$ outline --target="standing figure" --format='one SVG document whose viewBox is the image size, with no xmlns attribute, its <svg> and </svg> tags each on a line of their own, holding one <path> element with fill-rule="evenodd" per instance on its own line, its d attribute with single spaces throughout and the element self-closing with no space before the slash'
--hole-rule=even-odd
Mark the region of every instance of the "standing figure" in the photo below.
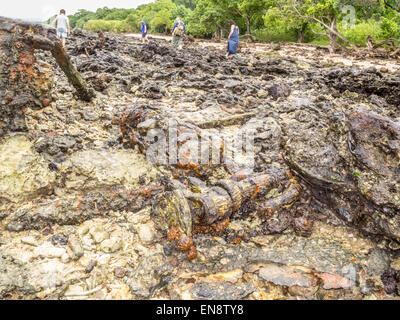
<svg viewBox="0 0 400 320">
<path fill-rule="evenodd" d="M 140 21 L 141 25 L 142 39 L 142 43 L 146 42 L 149 43 L 149 40 L 147 36 L 148 28 L 148 24 L 141 19 Z"/>
<path fill-rule="evenodd" d="M 228 57 L 233 54 L 235 54 L 237 53 L 237 49 L 239 42 L 239 28 L 236 23 L 232 20 L 230 20 L 231 31 L 228 37 L 228 45 L 227 52 L 226 56 Z"/>
<path fill-rule="evenodd" d="M 175 23 L 173 27 L 172 34 L 173 38 L 172 43 L 174 46 L 179 48 L 179 50 L 182 50 L 183 46 L 183 38 L 185 34 L 186 31 L 186 27 L 184 23 L 182 22 L 180 17 L 177 17 L 175 21 Z"/>
<path fill-rule="evenodd" d="M 56 19 L 56 23 L 57 33 L 58 37 L 61 38 L 63 48 L 65 49 L 66 41 L 66 37 L 67 39 L 69 35 L 70 37 L 70 26 L 68 17 L 66 15 L 66 10 L 62 9 Z"/>
</svg>

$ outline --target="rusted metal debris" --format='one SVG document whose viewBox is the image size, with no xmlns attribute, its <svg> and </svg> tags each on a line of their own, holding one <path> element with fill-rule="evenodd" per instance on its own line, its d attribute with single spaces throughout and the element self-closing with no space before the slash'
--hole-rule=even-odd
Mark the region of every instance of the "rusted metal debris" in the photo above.
<svg viewBox="0 0 400 320">
<path fill-rule="evenodd" d="M 210 164 L 202 164 L 188 156 L 182 164 L 182 158 L 174 165 L 168 165 L 179 173 L 181 171 L 182 175 L 168 182 L 164 193 L 158 197 L 153 205 L 153 219 L 160 230 L 167 232 L 170 240 L 174 242 L 179 250 L 185 251 L 190 260 L 196 255 L 191 238 L 196 227 L 201 226 L 211 226 L 230 219 L 236 213 L 245 210 L 250 206 L 263 217 L 281 209 L 286 209 L 290 207 L 298 200 L 300 193 L 300 186 L 293 176 L 282 177 L 282 174 L 272 170 L 258 173 L 251 172 L 244 169 L 243 174 L 239 174 L 238 169 L 234 164 L 231 169 L 225 168 L 234 176 L 211 184 L 205 181 L 210 173 L 219 167 L 226 167 L 226 163 Z M 159 108 L 150 108 L 139 104 L 124 114 L 120 120 L 121 131 L 126 142 L 132 147 L 138 146 L 140 151 L 148 156 L 151 149 L 151 142 L 148 138 L 149 132 L 154 129 L 160 130 L 167 135 L 169 129 L 167 121 L 172 120 L 178 122 L 177 131 L 182 133 L 191 131 L 195 135 L 202 137 L 207 136 L 203 129 L 193 124 L 181 122 L 177 119 L 171 119 Z M 210 144 L 211 152 L 224 153 L 225 144 L 220 141 L 215 145 Z M 279 187 L 283 192 L 277 196 L 270 198 L 266 197 L 271 190 Z M 246 116 L 234 118 L 236 124 L 241 124 L 247 120 Z M 178 148 L 187 140 L 178 138 L 177 139 Z M 170 158 L 172 150 L 168 150 Z M 215 126 L 220 125 L 217 120 Z"/>
<path fill-rule="evenodd" d="M 26 131 L 23 113 L 26 107 L 37 108 L 45 107 L 51 102 L 52 76 L 51 66 L 35 59 L 34 50 L 39 49 L 51 52 L 53 56 L 77 92 L 77 96 L 82 100 L 89 101 L 94 97 L 94 91 L 89 88 L 72 63 L 56 34 L 56 29 L 41 25 L 37 25 L 17 20 L 0 17 L 0 85 L 1 89 L 0 96 L 2 119 L 0 123 L 0 135 L 6 134 L 6 130 L 15 131 Z"/>
<path fill-rule="evenodd" d="M 85 101 L 90 101 L 94 95 L 72 63 L 70 58 L 67 54 L 61 43 L 56 35 L 56 29 L 41 25 L 36 25 L 20 21 L 0 17 L 0 29 L 2 33 L 6 32 L 10 34 L 3 39 L 11 46 L 16 46 L 20 54 L 24 54 L 27 50 L 31 51 L 35 49 L 50 51 L 65 74 L 71 84 L 75 87 L 79 98 Z"/>
<path fill-rule="evenodd" d="M 232 215 L 250 202 L 254 202 L 256 210 L 262 213 L 269 210 L 278 209 L 286 206 L 288 207 L 298 199 L 300 191 L 300 187 L 295 179 L 290 180 L 286 189 L 279 197 L 272 199 L 265 200 L 261 194 L 260 190 L 264 189 L 263 193 L 267 192 L 276 187 L 281 183 L 275 176 L 269 173 L 255 174 L 241 181 L 233 179 L 227 179 L 219 181 L 215 186 L 206 186 L 201 180 L 194 178 L 189 178 L 190 184 L 189 189 L 175 180 L 173 190 L 165 193 L 163 197 L 157 202 L 153 208 L 155 219 L 163 218 L 163 221 L 159 221 L 160 226 L 166 222 L 165 229 L 175 227 L 182 233 L 186 235 L 192 235 L 192 230 L 194 225 L 211 225 L 217 222 L 231 217 Z"/>
</svg>

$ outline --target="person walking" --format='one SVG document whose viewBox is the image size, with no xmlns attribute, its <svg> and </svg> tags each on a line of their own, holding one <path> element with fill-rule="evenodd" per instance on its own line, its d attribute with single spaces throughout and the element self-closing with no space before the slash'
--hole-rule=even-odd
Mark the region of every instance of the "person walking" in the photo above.
<svg viewBox="0 0 400 320">
<path fill-rule="evenodd" d="M 141 25 L 142 39 L 142 43 L 146 42 L 149 43 L 149 40 L 147 36 L 148 29 L 148 25 L 145 21 L 144 22 L 142 18 L 140 21 Z"/>
<path fill-rule="evenodd" d="M 180 17 L 177 17 L 175 21 L 175 23 L 173 27 L 172 34 L 173 38 L 172 42 L 173 46 L 178 47 L 179 51 L 183 49 L 183 38 L 186 32 L 186 27 L 184 23 L 182 22 Z"/>
<path fill-rule="evenodd" d="M 66 15 L 66 10 L 62 9 L 56 19 L 57 36 L 61 39 L 63 48 L 65 49 L 66 41 L 66 40 L 70 34 L 70 25 L 68 17 Z"/>
<path fill-rule="evenodd" d="M 228 57 L 237 53 L 237 49 L 239 42 L 239 28 L 236 23 L 232 20 L 230 20 L 231 31 L 228 37 L 228 45 L 226 57 Z"/>
</svg>

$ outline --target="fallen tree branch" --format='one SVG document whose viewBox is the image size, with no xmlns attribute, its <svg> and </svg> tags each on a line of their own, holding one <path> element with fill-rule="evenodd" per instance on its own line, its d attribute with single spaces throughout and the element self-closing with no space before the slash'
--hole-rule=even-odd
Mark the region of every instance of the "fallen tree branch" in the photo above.
<svg viewBox="0 0 400 320">
<path fill-rule="evenodd" d="M 338 32 L 331 27 L 329 26 L 323 21 L 319 19 L 314 16 L 305 16 L 302 14 L 300 12 L 296 7 L 297 6 L 293 5 L 292 6 L 299 18 L 300 17 L 301 18 L 310 20 L 318 23 L 332 34 L 336 36 L 351 47 L 353 49 L 356 51 L 359 49 L 357 46 L 343 36 Z"/>
<path fill-rule="evenodd" d="M 397 47 L 393 44 L 396 42 L 400 42 L 400 40 L 399 40 L 395 38 L 390 38 L 385 40 L 379 41 L 381 42 L 376 43 L 371 35 L 370 34 L 367 38 L 367 42 L 366 46 L 370 49 L 376 49 L 383 46 L 384 44 L 388 45 L 391 43 L 392 43 L 391 47 Z"/>
<path fill-rule="evenodd" d="M 391 9 L 395 11 L 400 13 L 400 3 L 398 4 L 398 8 L 396 8 L 392 5 L 386 0 L 384 0 L 384 4 Z"/>
</svg>

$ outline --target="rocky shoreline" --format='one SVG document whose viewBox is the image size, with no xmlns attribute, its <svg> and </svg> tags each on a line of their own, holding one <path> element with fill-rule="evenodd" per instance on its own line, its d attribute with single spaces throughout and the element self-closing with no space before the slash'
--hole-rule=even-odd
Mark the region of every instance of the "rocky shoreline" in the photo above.
<svg viewBox="0 0 400 320">
<path fill-rule="evenodd" d="M 35 66 L 47 65 L 42 70 L 48 103 L 26 107 L 19 119 L 26 123 L 26 129 L 2 121 L 0 149 L 0 299 L 385 299 L 397 299 L 400 294 L 400 90 L 400 74 L 380 68 L 360 68 L 322 62 L 323 51 L 315 47 L 315 58 L 285 55 L 285 44 L 279 50 L 271 45 L 256 49 L 244 46 L 238 56 L 226 59 L 223 52 L 210 43 L 188 43 L 183 53 L 176 52 L 167 41 L 157 39 L 144 46 L 135 38 L 109 34 L 100 39 L 97 34 L 77 31 L 68 43 L 67 51 L 80 74 L 97 93 L 91 102 L 80 101 L 49 52 L 35 50 Z M 262 184 L 246 171 L 246 158 L 233 165 L 200 166 L 190 161 L 183 165 L 156 165 L 146 160 L 149 146 L 145 139 L 150 129 L 165 130 L 169 119 L 176 119 L 179 130 L 223 137 L 238 129 L 255 131 L 255 176 L 269 178 Z M 246 182 L 250 191 L 240 199 L 227 185 L 237 186 Z M 170 230 L 175 225 L 191 245 L 175 243 Z M 167 210 L 159 203 L 176 203 L 186 200 L 191 216 L 179 205 Z M 2 96 L 10 90 L 7 71 L 2 70 Z M 182 196 L 179 201 L 169 195 L 179 191 Z M 294 184 L 298 192 L 288 194 Z M 187 252 L 194 246 L 196 255 Z M 0 114 L 7 117 L 9 111 Z"/>
</svg>

